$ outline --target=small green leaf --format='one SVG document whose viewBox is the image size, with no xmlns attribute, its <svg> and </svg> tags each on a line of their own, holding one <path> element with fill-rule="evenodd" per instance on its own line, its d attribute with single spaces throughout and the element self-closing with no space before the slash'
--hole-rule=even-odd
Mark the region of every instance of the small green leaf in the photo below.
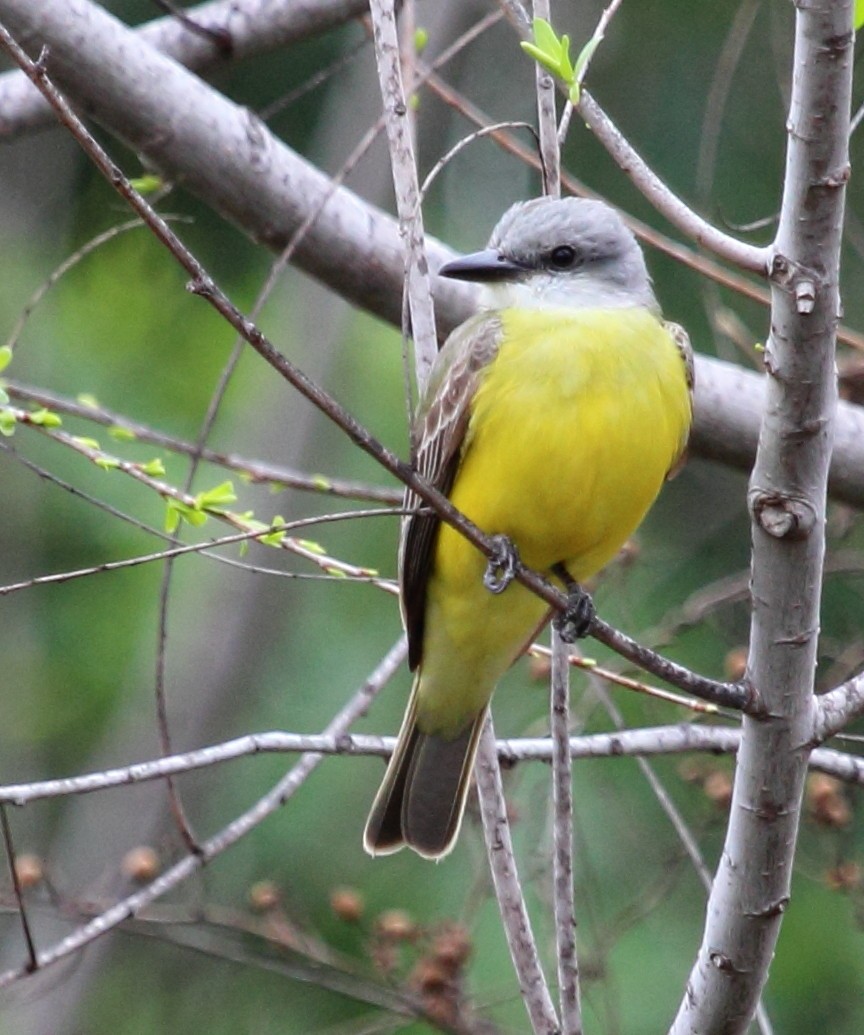
<svg viewBox="0 0 864 1035">
<path fill-rule="evenodd" d="M 532 22 L 532 27 L 535 44 L 542 50 L 550 54 L 555 54 L 558 50 L 560 45 L 559 40 L 550 22 L 541 18 L 534 18 Z"/>
<path fill-rule="evenodd" d="M 334 567 L 330 566 L 326 566 L 324 569 L 325 572 L 332 577 L 339 578 L 347 578 L 346 572 L 341 569 Z"/>
<path fill-rule="evenodd" d="M 414 45 L 415 53 L 419 55 L 423 53 L 427 46 L 429 41 L 429 33 L 427 29 L 423 27 L 417 27 L 414 33 Z"/>
<path fill-rule="evenodd" d="M 853 20 L 854 28 L 857 32 L 864 24 L 864 0 L 855 0 Z"/>
<path fill-rule="evenodd" d="M 327 551 L 318 543 L 314 541 L 306 539 L 299 539 L 297 541 L 300 546 L 309 552 L 318 555 L 325 555 Z"/>
<path fill-rule="evenodd" d="M 80 393 L 76 398 L 81 405 L 91 409 L 98 409 L 100 405 L 94 395 L 89 393 Z"/>
<path fill-rule="evenodd" d="M 94 459 L 96 465 L 104 470 L 111 470 L 116 469 L 120 466 L 120 462 L 117 458 L 106 455 L 104 455 Z"/>
<path fill-rule="evenodd" d="M 287 533 L 286 529 L 280 529 L 261 536 L 260 542 L 269 546 L 278 547 L 282 545 Z M 271 526 L 277 526 L 282 525 L 286 522 L 281 515 L 277 515 L 272 519 Z"/>
<path fill-rule="evenodd" d="M 5 409 L 0 409 L 0 434 L 6 437 L 11 437 L 14 433 L 17 420 L 16 416 L 11 410 Z"/>
<path fill-rule="evenodd" d="M 166 513 L 165 528 L 167 532 L 172 533 L 178 529 L 181 520 L 185 520 L 194 527 L 200 527 L 207 521 L 207 515 L 182 501 L 170 498 L 166 502 Z"/>
<path fill-rule="evenodd" d="M 58 427 L 62 425 L 62 420 L 59 415 L 45 408 L 41 408 L 28 414 L 28 421 L 32 424 L 48 428 Z"/>
<path fill-rule="evenodd" d="M 3 386 L 3 382 L 0 382 L 0 406 L 6 405 L 10 402 L 9 397 Z"/>
<path fill-rule="evenodd" d="M 164 186 L 164 181 L 161 177 L 151 174 L 147 174 L 140 177 L 134 178 L 129 181 L 131 186 L 140 194 L 145 195 L 154 193 Z"/>
<path fill-rule="evenodd" d="M 76 436 L 71 440 L 76 444 L 88 449 L 101 450 L 100 442 L 94 438 L 81 436 Z"/>
<path fill-rule="evenodd" d="M 603 38 L 602 36 L 594 36 L 585 45 L 580 52 L 577 58 L 573 72 L 574 80 L 580 80 L 586 67 Z"/>
<path fill-rule="evenodd" d="M 108 430 L 108 434 L 115 440 L 128 442 L 137 440 L 137 435 L 131 429 L 118 425 L 112 425 Z"/>
<path fill-rule="evenodd" d="M 145 474 L 151 477 L 160 477 L 165 475 L 165 469 L 163 461 L 159 458 L 155 458 L 152 460 L 139 465 L 140 470 Z"/>
<path fill-rule="evenodd" d="M 521 42 L 521 48 L 544 68 L 569 86 L 574 84 L 574 71 L 569 54 L 570 41 L 566 33 L 559 38 L 550 23 L 537 17 L 533 22 L 534 42 Z"/>
<path fill-rule="evenodd" d="M 2 346 L 0 349 L 0 372 L 6 369 L 12 359 L 13 355 L 12 349 L 8 346 Z"/>
<path fill-rule="evenodd" d="M 217 486 L 197 494 L 195 498 L 197 510 L 211 509 L 225 506 L 236 501 L 237 497 L 234 491 L 231 480 L 224 482 Z"/>
<path fill-rule="evenodd" d="M 320 474 L 313 474 L 311 478 L 313 485 L 318 489 L 324 491 L 328 491 L 332 489 L 332 481 L 326 477 Z"/>
</svg>

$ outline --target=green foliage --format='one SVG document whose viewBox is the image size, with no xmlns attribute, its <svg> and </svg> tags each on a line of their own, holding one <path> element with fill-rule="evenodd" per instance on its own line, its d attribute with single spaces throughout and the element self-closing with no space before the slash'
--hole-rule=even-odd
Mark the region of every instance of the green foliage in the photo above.
<svg viewBox="0 0 864 1035">
<path fill-rule="evenodd" d="M 522 49 L 568 88 L 568 95 L 573 106 L 578 105 L 580 96 L 580 86 L 588 66 L 603 37 L 602 33 L 596 33 L 581 50 L 574 65 L 570 57 L 570 37 L 565 33 L 559 37 L 549 22 L 541 18 L 535 18 L 532 23 L 534 38 L 533 42 L 521 42 Z"/>
</svg>

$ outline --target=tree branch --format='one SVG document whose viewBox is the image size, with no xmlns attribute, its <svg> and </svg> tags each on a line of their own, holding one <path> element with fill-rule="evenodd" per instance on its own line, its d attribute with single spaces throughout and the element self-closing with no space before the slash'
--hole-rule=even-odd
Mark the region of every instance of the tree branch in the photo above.
<svg viewBox="0 0 864 1035">
<path fill-rule="evenodd" d="M 673 1035 L 733 1035 L 747 1029 L 763 987 L 788 901 L 803 789 L 816 712 L 814 685 L 824 544 L 825 500 L 836 394 L 834 348 L 840 306 L 838 280 L 845 183 L 848 177 L 848 135 L 853 43 L 851 1 L 803 0 L 797 4 L 793 89 L 788 126 L 787 165 L 779 227 L 772 258 L 772 332 L 766 349 L 767 401 L 749 494 L 752 521 L 752 616 L 747 681 L 756 687 L 767 712 L 765 719 L 744 718 L 728 832 L 709 902 L 703 942 L 672 1030 Z"/>
<path fill-rule="evenodd" d="M 368 12 L 368 0 L 317 0 L 313 3 L 273 3 L 268 0 L 212 0 L 183 11 L 199 25 L 212 29 L 230 40 L 230 59 L 234 61 L 269 52 L 332 29 Z M 227 50 L 205 35 L 190 32 L 176 17 L 168 16 L 154 20 L 132 31 L 139 40 L 198 74 L 225 67 Z M 7 142 L 29 132 L 54 127 L 55 119 L 50 107 L 19 70 L 0 74 L 0 140 Z"/>
<path fill-rule="evenodd" d="M 515 862 L 491 716 L 487 714 L 482 733 L 475 768 L 475 772 L 485 839 L 491 872 L 507 942 L 519 982 L 521 994 L 535 1035 L 548 1035 L 560 1032 L 560 1026 L 541 965 Z"/>
</svg>

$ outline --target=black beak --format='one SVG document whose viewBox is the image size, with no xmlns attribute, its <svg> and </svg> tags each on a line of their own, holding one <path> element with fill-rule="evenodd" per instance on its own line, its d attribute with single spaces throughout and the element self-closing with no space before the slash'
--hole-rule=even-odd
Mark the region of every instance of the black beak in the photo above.
<svg viewBox="0 0 864 1035">
<path fill-rule="evenodd" d="M 524 266 L 500 254 L 495 249 L 486 249 L 446 263 L 439 268 L 437 275 L 448 278 L 481 283 L 513 279 L 518 275 L 525 272 Z"/>
</svg>

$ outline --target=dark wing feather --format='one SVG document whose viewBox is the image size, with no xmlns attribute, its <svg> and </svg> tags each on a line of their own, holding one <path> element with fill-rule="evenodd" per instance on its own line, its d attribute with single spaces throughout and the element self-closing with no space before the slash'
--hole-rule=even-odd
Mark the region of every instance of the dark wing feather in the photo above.
<svg viewBox="0 0 864 1035">
<path fill-rule="evenodd" d="M 412 430 L 412 465 L 417 474 L 442 493 L 449 494 L 456 476 L 462 453 L 462 446 L 470 419 L 471 403 L 483 370 L 494 358 L 499 346 L 501 329 L 500 318 L 495 313 L 482 313 L 472 318 L 455 330 L 443 347 L 434 366 Z M 409 664 L 412 671 L 419 665 L 422 655 L 427 585 L 435 549 L 439 520 L 434 514 L 416 513 L 424 504 L 409 488 L 405 494 L 404 507 L 414 512 L 403 518 L 400 543 L 399 566 L 402 611 L 409 644 Z"/>
<path fill-rule="evenodd" d="M 690 396 L 690 403 L 692 411 L 695 382 L 695 367 L 692 347 L 688 333 L 681 325 L 670 321 L 665 321 L 664 326 L 671 336 L 678 350 L 684 365 L 686 381 Z M 681 451 L 667 474 L 667 480 L 676 476 L 686 462 L 687 446 L 686 441 L 682 447 Z"/>
</svg>

